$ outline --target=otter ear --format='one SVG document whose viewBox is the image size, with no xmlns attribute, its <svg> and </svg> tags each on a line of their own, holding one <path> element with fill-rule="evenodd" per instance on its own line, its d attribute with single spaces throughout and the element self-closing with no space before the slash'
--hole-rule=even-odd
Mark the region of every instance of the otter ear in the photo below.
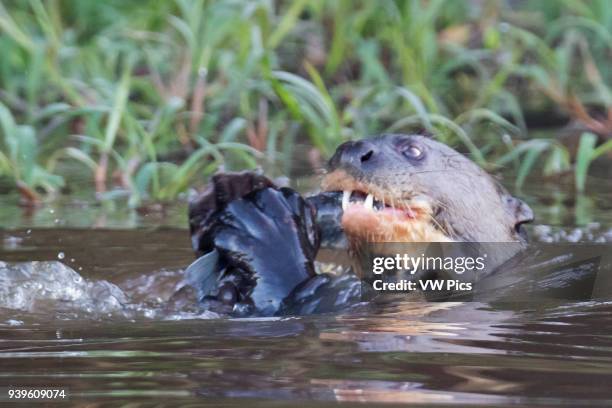
<svg viewBox="0 0 612 408">
<path fill-rule="evenodd" d="M 526 203 L 519 199 L 508 194 L 504 198 L 504 203 L 508 212 L 512 215 L 515 221 L 515 228 L 522 224 L 532 222 L 534 219 L 534 215 L 532 210 Z"/>
</svg>

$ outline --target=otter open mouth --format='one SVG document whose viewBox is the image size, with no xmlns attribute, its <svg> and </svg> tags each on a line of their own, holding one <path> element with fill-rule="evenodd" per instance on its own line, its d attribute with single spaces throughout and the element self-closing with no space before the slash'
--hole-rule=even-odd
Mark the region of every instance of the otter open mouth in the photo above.
<svg viewBox="0 0 612 408">
<path fill-rule="evenodd" d="M 392 201 L 388 204 L 382 199 L 376 198 L 372 193 L 356 190 L 344 190 L 342 193 L 342 208 L 345 213 L 348 211 L 365 211 L 378 213 L 383 212 L 399 218 L 417 219 L 422 212 L 423 208 L 411 206 L 409 201 L 402 200 Z"/>
<path fill-rule="evenodd" d="M 399 197 L 382 187 L 365 181 L 358 180 L 343 170 L 336 170 L 326 175 L 322 182 L 323 191 L 336 192 L 342 193 L 342 227 L 350 240 L 364 240 L 370 242 L 435 242 L 450 241 L 450 238 L 438 229 L 432 216 L 432 207 L 424 196 L 413 198 Z"/>
</svg>

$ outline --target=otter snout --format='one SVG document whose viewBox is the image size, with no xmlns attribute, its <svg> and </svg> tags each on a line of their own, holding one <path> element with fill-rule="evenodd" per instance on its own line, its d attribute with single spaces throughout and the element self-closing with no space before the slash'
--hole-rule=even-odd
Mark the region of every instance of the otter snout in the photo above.
<svg viewBox="0 0 612 408">
<path fill-rule="evenodd" d="M 367 140 L 352 141 L 346 142 L 339 146 L 334 154 L 331 158 L 328 165 L 330 171 L 341 168 L 348 170 L 352 172 L 357 171 L 359 172 L 375 165 L 379 158 L 379 148 L 373 143 L 366 139 Z"/>
</svg>

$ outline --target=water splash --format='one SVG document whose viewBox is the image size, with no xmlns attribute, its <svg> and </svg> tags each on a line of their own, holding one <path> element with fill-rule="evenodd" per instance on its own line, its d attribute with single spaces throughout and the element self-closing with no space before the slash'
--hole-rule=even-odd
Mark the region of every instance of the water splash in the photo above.
<svg viewBox="0 0 612 408">
<path fill-rule="evenodd" d="M 71 319 L 77 318 L 96 319 L 112 318 L 135 319 L 167 319 L 171 320 L 213 318 L 218 316 L 192 307 L 198 303 L 190 299 L 180 302 L 167 302 L 166 296 L 153 296 L 154 292 L 169 285 L 175 287 L 174 283 L 168 283 L 168 271 L 161 271 L 147 275 L 147 286 L 137 280 L 138 285 L 128 285 L 123 289 L 113 283 L 103 280 L 86 279 L 74 270 L 59 261 L 46 261 L 44 262 L 28 262 L 11 264 L 0 261 L 0 310 L 17 311 L 54 318 Z M 153 298 L 145 299 L 135 286 L 143 286 L 152 291 L 147 293 Z"/>
<path fill-rule="evenodd" d="M 29 262 L 13 264 L 0 263 L 0 307 L 10 309 L 32 312 L 38 312 L 52 310 L 63 312 L 85 311 L 90 313 L 105 314 L 121 311 L 129 300 L 124 292 L 115 285 L 104 280 L 90 281 L 85 279 L 72 269 L 60 262 L 51 261 L 47 262 Z"/>
</svg>

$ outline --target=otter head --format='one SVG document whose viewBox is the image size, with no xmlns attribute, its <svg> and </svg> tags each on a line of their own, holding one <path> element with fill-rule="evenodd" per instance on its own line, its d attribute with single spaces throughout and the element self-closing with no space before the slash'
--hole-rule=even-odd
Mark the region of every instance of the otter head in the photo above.
<svg viewBox="0 0 612 408">
<path fill-rule="evenodd" d="M 367 240 L 373 242 L 424 242 L 445 241 L 500 242 L 522 241 L 526 239 L 520 226 L 533 220 L 533 213 L 527 205 L 511 195 L 487 173 L 466 157 L 451 148 L 428 137 L 417 135 L 389 134 L 342 144 L 330 160 L 328 172 L 322 182 L 322 190 L 343 192 L 342 226 L 349 239 Z"/>
</svg>

